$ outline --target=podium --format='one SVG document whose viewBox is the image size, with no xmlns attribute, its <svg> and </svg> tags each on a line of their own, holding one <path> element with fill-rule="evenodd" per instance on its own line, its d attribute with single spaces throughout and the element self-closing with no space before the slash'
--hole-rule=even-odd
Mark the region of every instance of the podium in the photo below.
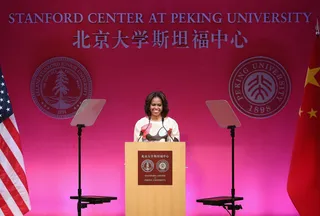
<svg viewBox="0 0 320 216">
<path fill-rule="evenodd" d="M 186 159 L 185 142 L 125 142 L 125 215 L 128 216 L 165 216 L 186 216 Z"/>
</svg>

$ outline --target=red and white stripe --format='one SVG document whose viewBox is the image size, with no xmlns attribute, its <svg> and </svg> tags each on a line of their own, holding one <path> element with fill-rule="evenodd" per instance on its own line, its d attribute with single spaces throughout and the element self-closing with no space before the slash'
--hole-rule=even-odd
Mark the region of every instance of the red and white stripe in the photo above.
<svg viewBox="0 0 320 216">
<path fill-rule="evenodd" d="M 31 208 L 28 187 L 26 175 L 23 155 L 21 150 L 20 137 L 19 131 L 16 122 L 14 115 L 11 115 L 10 117 L 0 124 L 0 215 L 9 216 L 18 216 L 26 214 Z"/>
</svg>

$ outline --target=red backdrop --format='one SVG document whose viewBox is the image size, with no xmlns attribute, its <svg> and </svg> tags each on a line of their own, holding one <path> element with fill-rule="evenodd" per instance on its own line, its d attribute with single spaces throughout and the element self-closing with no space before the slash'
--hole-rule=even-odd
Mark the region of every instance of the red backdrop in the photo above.
<svg viewBox="0 0 320 216">
<path fill-rule="evenodd" d="M 153 90 L 163 90 L 169 99 L 170 114 L 180 125 L 181 140 L 187 142 L 187 214 L 191 216 L 202 215 L 225 215 L 225 210 L 215 207 L 204 206 L 195 200 L 200 198 L 230 194 L 231 180 L 231 149 L 229 132 L 218 127 L 206 106 L 205 101 L 211 99 L 227 99 L 243 124 L 236 132 L 236 195 L 244 196 L 243 209 L 237 215 L 298 215 L 286 193 L 286 184 L 298 110 L 301 102 L 305 77 L 313 42 L 315 21 L 319 11 L 319 3 L 315 1 L 298 1 L 294 4 L 289 0 L 259 2 L 247 0 L 239 1 L 219 1 L 201 0 L 196 2 L 174 1 L 102 1 L 71 1 L 41 1 L 23 2 L 19 1 L 3 2 L 0 10 L 1 36 L 0 62 L 7 84 L 20 132 L 30 192 L 32 211 L 27 215 L 74 215 L 76 211 L 76 201 L 68 198 L 77 193 L 77 129 L 70 126 L 71 119 L 54 119 L 42 113 L 32 99 L 30 88 L 32 77 L 39 66 L 50 58 L 64 56 L 78 60 L 88 71 L 92 79 L 92 98 L 105 98 L 107 102 L 94 126 L 85 128 L 83 134 L 83 167 L 82 179 L 83 193 L 111 196 L 117 196 L 118 200 L 107 204 L 90 206 L 82 211 L 87 215 L 124 215 L 124 142 L 133 140 L 133 127 L 136 121 L 144 115 L 143 107 L 145 96 Z M 243 60 L 255 56 L 266 56 L 279 62 L 285 69 L 290 77 L 291 91 L 289 99 L 281 111 L 275 115 L 261 119 L 249 117 L 240 112 L 232 103 L 228 90 L 230 78 L 234 70 Z M 205 23 L 201 24 L 183 23 L 170 24 L 170 19 L 165 19 L 164 23 L 152 24 L 118 24 L 92 24 L 87 19 L 88 14 L 93 13 L 142 13 L 146 21 L 151 13 L 164 12 L 169 18 L 171 13 L 222 13 L 222 23 Z M 311 14 L 308 21 L 302 14 L 296 22 L 271 23 L 253 22 L 229 23 L 227 13 L 288 13 L 297 11 Z M 84 20 L 80 24 L 64 23 L 19 23 L 16 15 L 14 23 L 9 17 L 11 13 L 79 13 L 83 15 Z M 177 48 L 172 45 L 172 37 L 168 39 L 168 48 L 152 47 L 152 30 L 167 30 L 170 36 L 176 31 L 188 31 L 189 48 Z M 149 44 L 143 44 L 141 50 L 137 46 L 110 48 L 115 45 L 118 30 L 131 37 L 135 30 L 146 30 L 149 35 Z M 217 42 L 209 43 L 209 48 L 195 48 L 192 39 L 195 30 L 206 30 L 215 35 L 219 30 L 228 35 L 228 42 L 222 42 L 219 50 Z M 110 47 L 101 49 L 94 47 L 95 39 L 94 33 L 100 30 L 109 33 Z M 90 35 L 91 48 L 86 49 L 73 46 L 78 30 Z M 230 40 L 239 31 L 244 48 L 237 48 Z"/>
</svg>

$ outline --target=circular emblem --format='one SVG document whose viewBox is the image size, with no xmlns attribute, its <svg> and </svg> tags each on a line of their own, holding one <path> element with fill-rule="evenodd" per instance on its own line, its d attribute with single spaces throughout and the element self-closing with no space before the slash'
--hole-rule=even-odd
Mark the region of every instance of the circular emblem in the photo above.
<svg viewBox="0 0 320 216">
<path fill-rule="evenodd" d="M 141 163 L 141 167 L 144 172 L 151 172 L 154 168 L 154 164 L 152 160 L 147 159 L 145 160 Z"/>
<path fill-rule="evenodd" d="M 32 78 L 30 89 L 33 101 L 40 110 L 45 114 L 53 118 L 60 119 L 64 119 L 73 117 L 84 99 L 91 98 L 92 94 L 92 80 L 86 68 L 77 61 L 67 57 L 54 57 L 41 64 L 36 70 Z"/>
<path fill-rule="evenodd" d="M 157 162 L 157 166 L 156 166 L 158 171 L 160 172 L 164 172 L 168 171 L 169 167 L 169 162 L 168 164 L 167 160 L 160 160 Z"/>
<path fill-rule="evenodd" d="M 288 102 L 291 91 L 291 81 L 284 67 L 278 62 L 272 58 L 261 56 L 257 56 L 245 60 L 238 65 L 233 72 L 229 81 L 229 93 L 233 103 L 238 110 L 249 117 L 256 118 L 265 118 L 273 116 L 283 109 Z"/>
</svg>

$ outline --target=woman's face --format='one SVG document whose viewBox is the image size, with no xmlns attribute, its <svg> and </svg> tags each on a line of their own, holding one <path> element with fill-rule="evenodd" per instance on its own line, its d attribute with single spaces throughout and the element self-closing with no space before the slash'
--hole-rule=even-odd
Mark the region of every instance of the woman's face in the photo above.
<svg viewBox="0 0 320 216">
<path fill-rule="evenodd" d="M 150 107 L 151 116 L 153 117 L 157 117 L 161 116 L 161 113 L 163 108 L 161 99 L 158 97 L 154 97 L 151 102 Z"/>
</svg>

